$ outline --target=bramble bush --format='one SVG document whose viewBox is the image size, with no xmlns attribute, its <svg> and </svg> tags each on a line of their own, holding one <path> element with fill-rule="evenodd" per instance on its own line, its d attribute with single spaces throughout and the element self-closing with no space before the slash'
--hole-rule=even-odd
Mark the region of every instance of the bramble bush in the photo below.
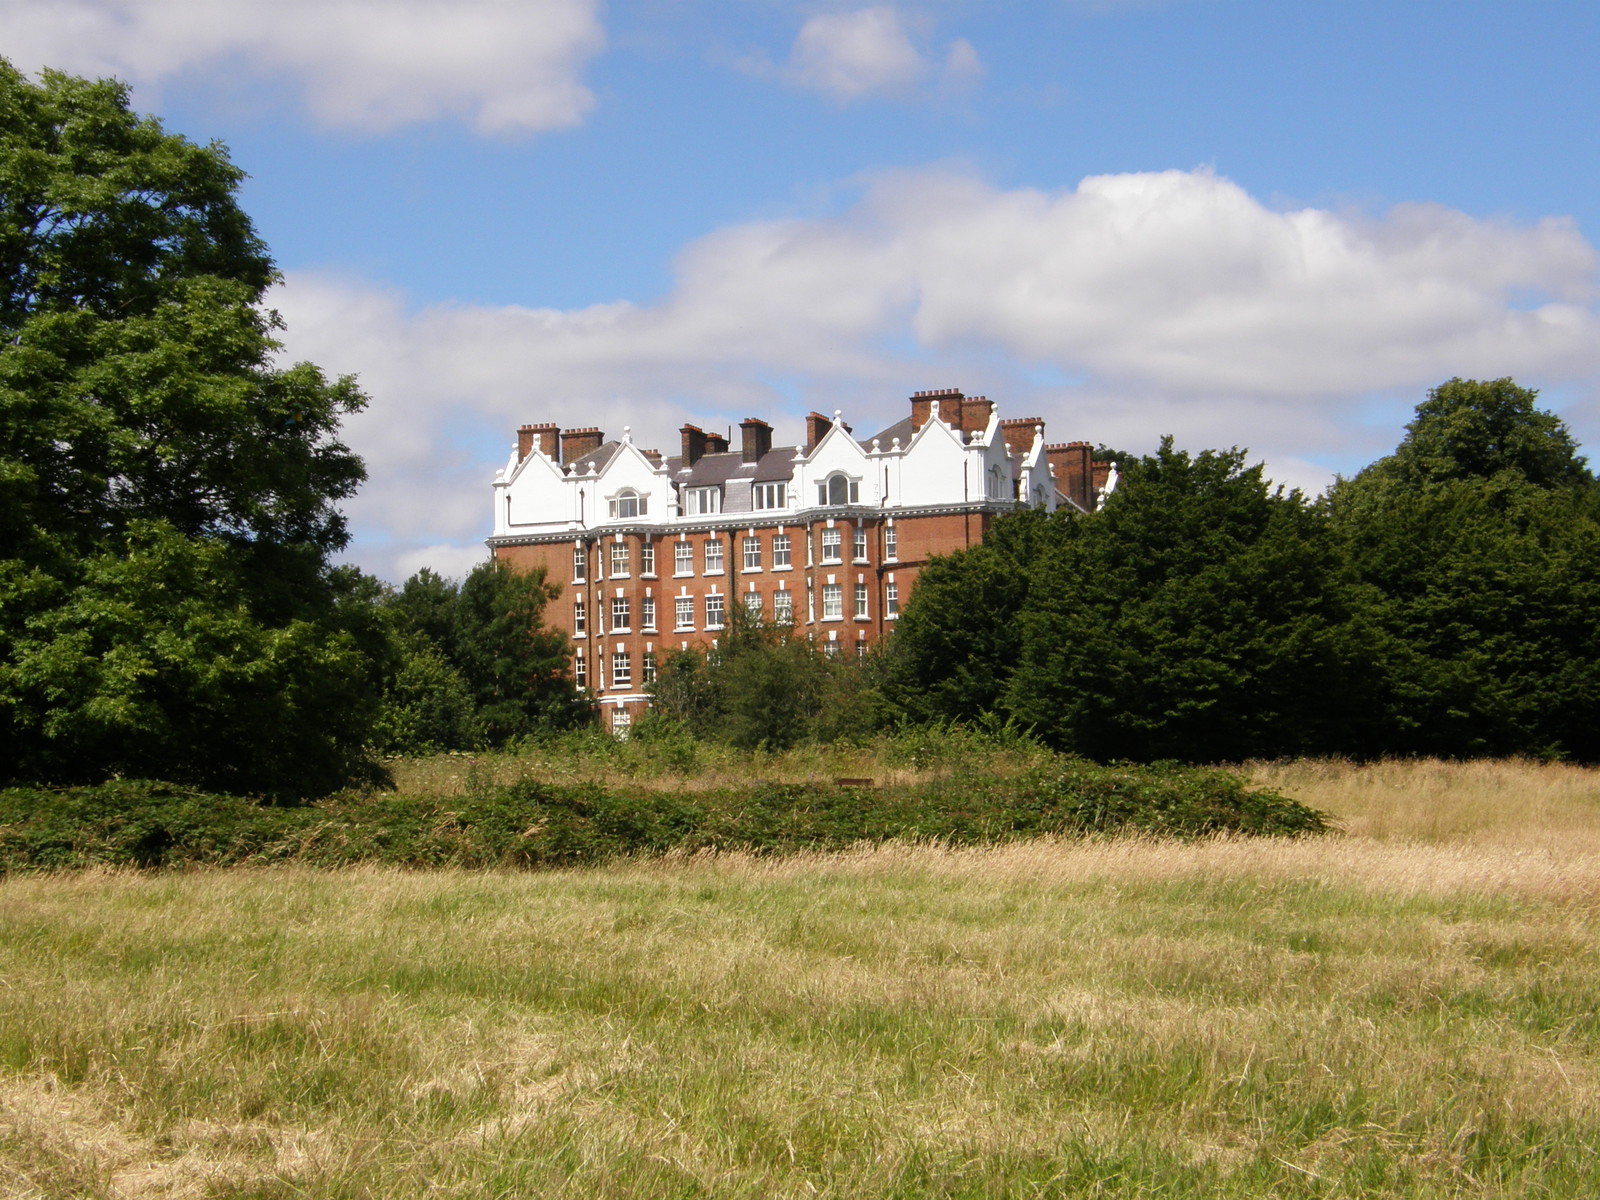
<svg viewBox="0 0 1600 1200">
<path fill-rule="evenodd" d="M 1171 765 L 1106 767 L 1064 757 L 1012 778 L 957 772 L 919 783 L 872 786 L 759 781 L 707 790 L 648 786 L 552 785 L 531 781 L 493 787 L 476 778 L 463 796 L 349 792 L 306 806 L 286 807 L 150 781 L 117 781 L 69 789 L 12 788 L 0 792 L 0 873 L 99 866 L 138 868 L 295 862 L 320 868 L 372 863 L 411 868 L 554 867 L 598 862 L 622 856 L 726 850 L 772 853 L 839 849 L 900 839 L 982 844 L 1036 836 L 1134 832 L 1186 837 L 1228 833 L 1301 836 L 1328 828 L 1322 815 L 1274 791 L 1254 787 L 1232 770 Z"/>
</svg>

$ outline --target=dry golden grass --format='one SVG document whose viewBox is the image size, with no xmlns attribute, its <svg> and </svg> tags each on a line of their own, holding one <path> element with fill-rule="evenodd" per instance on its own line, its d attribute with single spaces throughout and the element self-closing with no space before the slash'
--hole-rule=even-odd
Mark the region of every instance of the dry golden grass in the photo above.
<svg viewBox="0 0 1600 1200">
<path fill-rule="evenodd" d="M 1563 764 L 1512 760 L 1446 762 L 1435 760 L 1397 760 L 1359 766 L 1341 760 L 1307 760 L 1283 763 L 1250 764 L 1246 771 L 1258 783 L 1279 789 L 1312 806 L 1335 815 L 1350 834 L 1381 841 L 1415 841 L 1554 852 L 1600 852 L 1600 771 Z"/>
<path fill-rule="evenodd" d="M 981 849 L 905 846 L 778 859 L 720 855 L 540 874 L 254 871 L 20 877 L 0 883 L 0 1195 L 45 1197 L 658 1196 L 1600 1196 L 1600 858 L 1589 775 L 1515 763 L 1483 766 L 1295 764 L 1252 768 L 1260 777 L 1341 815 L 1349 834 L 1305 841 L 1043 841 Z M 1429 814 L 1412 789 L 1448 807 L 1457 786 L 1471 815 Z M 1529 829 L 1503 818 L 1524 776 Z"/>
</svg>

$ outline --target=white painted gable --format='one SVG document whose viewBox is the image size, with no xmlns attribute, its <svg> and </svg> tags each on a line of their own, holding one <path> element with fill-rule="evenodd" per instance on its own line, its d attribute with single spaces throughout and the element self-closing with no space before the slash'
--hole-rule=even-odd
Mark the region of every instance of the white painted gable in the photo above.
<svg viewBox="0 0 1600 1200">
<path fill-rule="evenodd" d="M 561 466 L 545 456 L 536 448 L 519 463 L 515 462 L 515 451 L 507 468 L 496 481 L 496 534 L 530 531 L 535 527 L 560 528 L 570 524 L 578 515 Z"/>
<path fill-rule="evenodd" d="M 626 431 L 616 452 L 599 474 L 581 485 L 586 492 L 585 504 L 591 525 L 612 524 L 610 501 L 630 489 L 646 502 L 646 514 L 637 518 L 617 518 L 618 523 L 637 523 L 641 520 L 655 521 L 665 517 L 672 490 L 664 469 L 658 471 L 633 443 Z"/>
<path fill-rule="evenodd" d="M 868 454 L 837 418 L 810 455 L 797 459 L 795 477 L 798 508 L 814 507 L 817 502 L 817 486 L 837 472 L 859 482 L 859 504 L 876 507 L 882 502 L 882 481 L 871 467 Z"/>
<path fill-rule="evenodd" d="M 957 503 L 982 497 L 982 463 L 980 454 L 963 445 L 960 434 L 934 415 L 914 434 L 902 460 L 900 472 L 900 495 L 892 499 L 895 506 L 913 507 Z"/>
</svg>

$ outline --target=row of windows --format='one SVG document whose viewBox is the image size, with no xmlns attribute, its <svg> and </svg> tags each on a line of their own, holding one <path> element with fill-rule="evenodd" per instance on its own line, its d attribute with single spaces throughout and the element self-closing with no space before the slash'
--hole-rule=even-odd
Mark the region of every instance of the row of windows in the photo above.
<svg viewBox="0 0 1600 1200">
<path fill-rule="evenodd" d="M 624 542 L 614 542 L 607 545 L 610 575 L 615 576 L 627 576 L 631 574 L 631 544 Z M 588 564 L 587 546 L 583 543 L 576 543 L 573 550 L 573 575 L 575 583 L 586 581 Z M 646 541 L 639 546 L 641 574 L 653 574 L 656 568 L 654 542 Z"/>
<path fill-rule="evenodd" d="M 610 600 L 610 632 L 623 633 L 632 632 L 632 598 L 617 597 Z M 843 584 L 824 584 L 822 615 L 824 620 L 843 619 Z M 704 597 L 704 628 L 714 630 L 724 628 L 726 596 L 718 594 Z M 693 630 L 695 617 L 693 596 L 674 597 L 675 631 Z M 793 622 L 793 594 L 786 590 L 773 594 L 773 620 L 786 625 Z M 870 617 L 868 582 L 856 581 L 853 593 L 853 616 L 863 619 Z M 656 599 L 647 595 L 640 599 L 641 632 L 656 631 Z M 898 615 L 898 583 L 890 579 L 885 585 L 885 615 L 892 618 Z M 583 598 L 574 601 L 574 635 L 587 635 L 587 607 Z M 742 598 L 749 612 L 758 618 L 763 615 L 763 597 L 758 593 L 746 593 Z M 814 620 L 815 612 L 807 614 Z"/>
<path fill-rule="evenodd" d="M 617 651 L 611 655 L 611 687 L 632 686 L 632 657 L 629 651 Z M 655 681 L 657 676 L 657 660 L 654 652 L 646 652 L 642 657 L 642 669 L 641 682 L 646 685 Z M 581 654 L 574 658 L 573 671 L 574 684 L 581 689 L 588 688 L 587 659 Z M 607 686 L 603 677 L 597 681 L 597 686 L 602 689 Z"/>
<path fill-rule="evenodd" d="M 607 545 L 609 573 L 613 578 L 631 576 L 631 543 L 614 542 Z M 824 564 L 842 563 L 842 529 L 822 529 L 820 539 L 820 561 Z M 763 539 L 755 534 L 740 538 L 743 570 L 752 571 L 763 569 Z M 725 571 L 725 548 L 721 538 L 710 538 L 702 544 L 703 569 L 706 574 Z M 792 567 L 792 542 L 789 534 L 773 534 L 770 550 L 772 570 Z M 682 540 L 673 543 L 674 571 L 676 575 L 692 575 L 694 570 L 694 548 L 692 543 Z M 587 579 L 588 556 L 586 543 L 577 543 L 573 551 L 573 578 L 576 583 Z M 654 575 L 656 567 L 655 542 L 647 541 L 639 545 L 641 574 Z M 852 550 L 855 562 L 867 562 L 868 544 L 866 527 L 858 527 L 853 531 Z M 885 557 L 889 562 L 897 559 L 897 531 L 892 525 L 885 528 Z"/>
<path fill-rule="evenodd" d="M 632 685 L 632 657 L 630 651 L 620 650 L 611 654 L 611 687 L 619 687 Z M 843 585 L 829 584 L 823 587 L 823 619 L 842 618 Z M 705 596 L 706 628 L 711 629 L 724 628 L 725 596 Z M 793 624 L 792 593 L 784 591 L 773 595 L 773 619 L 780 624 Z M 676 614 L 680 628 L 693 628 L 693 597 L 677 597 Z M 658 660 L 653 652 L 646 652 L 642 658 L 642 683 L 647 684 L 656 681 Z M 854 591 L 855 612 L 859 618 L 867 615 L 868 592 L 866 583 L 857 582 Z M 580 689 L 588 687 L 587 659 L 580 653 L 574 660 L 574 681 Z M 886 615 L 895 616 L 898 612 L 898 586 L 893 580 L 886 584 L 885 595 Z M 755 616 L 761 616 L 763 597 L 752 592 L 743 597 L 747 609 Z M 838 642 L 830 642 L 825 645 L 829 653 L 838 653 Z M 858 653 L 865 654 L 865 642 L 859 642 Z M 606 685 L 603 677 L 597 684 L 602 690 Z"/>
<path fill-rule="evenodd" d="M 610 601 L 610 630 L 614 632 L 632 632 L 632 599 L 618 596 Z M 647 596 L 640 599 L 641 630 L 648 632 L 656 629 L 656 602 L 655 597 Z M 587 606 L 583 598 L 577 598 L 573 605 L 575 635 L 587 635 Z M 603 628 L 598 632 L 605 633 Z"/>
<path fill-rule="evenodd" d="M 826 508 L 860 503 L 860 480 L 836 472 L 817 484 L 817 504 Z M 682 494 L 682 513 L 687 516 L 718 514 L 722 511 L 722 488 L 718 485 L 685 487 Z M 648 515 L 648 497 L 628 487 L 607 501 L 609 516 L 611 520 L 633 519 Z M 753 484 L 752 499 L 754 509 L 761 511 L 779 510 L 787 507 L 787 485 L 782 481 Z"/>
<path fill-rule="evenodd" d="M 611 687 L 627 687 L 632 685 L 632 656 L 630 651 L 616 651 L 611 656 Z M 641 685 L 648 685 L 656 681 L 658 674 L 657 655 L 653 652 L 647 652 L 642 655 L 641 668 Z M 581 654 L 575 657 L 573 664 L 573 676 L 576 688 L 587 689 L 589 681 L 586 658 Z M 840 652 L 840 644 L 837 640 L 824 643 L 823 648 L 830 656 L 837 657 Z M 865 657 L 868 645 L 863 639 L 856 642 L 857 657 Z M 607 686 L 603 677 L 596 681 L 601 690 Z"/>
</svg>

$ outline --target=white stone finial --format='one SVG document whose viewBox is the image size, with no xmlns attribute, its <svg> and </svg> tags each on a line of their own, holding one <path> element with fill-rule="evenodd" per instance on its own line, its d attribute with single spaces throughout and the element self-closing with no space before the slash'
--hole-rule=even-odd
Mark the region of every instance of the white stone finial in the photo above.
<svg viewBox="0 0 1600 1200">
<path fill-rule="evenodd" d="M 622 441 L 626 444 L 631 444 L 631 425 L 625 425 L 623 428 L 623 432 Z"/>
<path fill-rule="evenodd" d="M 842 422 L 842 409 L 834 409 L 834 422 L 837 424 Z"/>
</svg>

